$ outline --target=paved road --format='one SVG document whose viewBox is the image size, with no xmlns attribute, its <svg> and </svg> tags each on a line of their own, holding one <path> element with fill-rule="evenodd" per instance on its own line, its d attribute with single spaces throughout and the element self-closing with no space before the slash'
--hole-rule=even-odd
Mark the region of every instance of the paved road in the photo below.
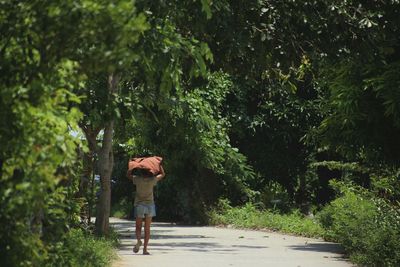
<svg viewBox="0 0 400 267">
<path fill-rule="evenodd" d="M 134 222 L 120 219 L 111 218 L 111 223 L 120 234 L 121 238 L 121 246 L 118 252 L 119 258 L 112 267 L 138 266 L 143 267 L 249 267 L 257 266 L 284 267 L 345 267 L 354 266 L 342 257 L 342 250 L 339 245 L 316 239 L 289 236 L 271 232 L 232 229 L 209 227 L 199 227 L 179 226 L 166 223 L 153 223 L 149 248 L 150 256 L 141 255 L 142 251 L 137 254 L 132 253 L 132 249 L 135 242 L 134 235 Z"/>
</svg>

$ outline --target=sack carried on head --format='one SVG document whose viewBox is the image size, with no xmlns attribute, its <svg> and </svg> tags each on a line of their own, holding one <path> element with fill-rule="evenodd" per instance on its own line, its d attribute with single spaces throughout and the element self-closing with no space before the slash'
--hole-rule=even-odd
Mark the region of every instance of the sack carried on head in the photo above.
<svg viewBox="0 0 400 267">
<path fill-rule="evenodd" d="M 128 171 L 134 175 L 145 176 L 153 176 L 158 175 L 161 171 L 161 167 L 162 157 L 156 156 L 151 156 L 153 157 L 133 158 L 131 159 L 128 164 Z"/>
</svg>

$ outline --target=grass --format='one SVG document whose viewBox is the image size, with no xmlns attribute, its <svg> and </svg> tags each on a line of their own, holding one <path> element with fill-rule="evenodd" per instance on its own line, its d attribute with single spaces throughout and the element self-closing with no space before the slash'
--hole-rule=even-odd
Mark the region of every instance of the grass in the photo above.
<svg viewBox="0 0 400 267">
<path fill-rule="evenodd" d="M 224 202 L 218 209 L 212 210 L 209 214 L 209 223 L 213 225 L 231 225 L 242 228 L 259 229 L 266 229 L 274 230 L 286 233 L 310 237 L 324 237 L 324 230 L 318 222 L 311 218 L 303 216 L 300 212 L 296 211 L 289 214 L 280 214 L 267 210 L 262 211 L 258 210 L 251 204 L 247 204 L 242 207 L 231 207 L 228 203 Z"/>
<path fill-rule="evenodd" d="M 50 266 L 93 267 L 111 266 L 112 261 L 117 258 L 115 248 L 118 243 L 117 235 L 112 229 L 108 238 L 100 238 L 95 236 L 91 233 L 80 229 L 71 229 L 66 235 L 63 242 L 53 246 L 52 254 L 45 266 Z"/>
</svg>

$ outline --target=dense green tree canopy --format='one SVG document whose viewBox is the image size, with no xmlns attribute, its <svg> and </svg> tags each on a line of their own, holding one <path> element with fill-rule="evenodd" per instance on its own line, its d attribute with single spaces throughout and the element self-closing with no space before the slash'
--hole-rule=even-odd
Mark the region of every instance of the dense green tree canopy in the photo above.
<svg viewBox="0 0 400 267">
<path fill-rule="evenodd" d="M 99 2 L 95 1 L 33 1 L 27 2 L 8 1 L 0 3 L 1 54 L 0 131 L 0 193 L 2 210 L 0 214 L 0 221 L 6 222 L 1 233 L 1 265 L 13 266 L 18 261 L 20 266 L 41 265 L 52 258 L 47 257 L 46 251 L 53 248 L 54 243 L 48 240 L 62 240 L 62 234 L 75 219 L 74 208 L 78 204 L 71 202 L 75 185 L 71 171 L 76 161 L 76 151 L 80 142 L 70 134 L 71 129 L 76 129 L 81 116 L 80 111 L 70 105 L 81 101 L 72 91 L 80 87 L 85 78 L 95 70 L 111 71 L 121 66 L 126 56 L 127 44 L 136 41 L 140 32 L 146 28 L 143 15 L 136 15 L 134 7 L 130 1 Z M 59 187 L 61 180 L 68 183 L 69 187 Z"/>
<path fill-rule="evenodd" d="M 157 189 L 161 218 L 200 222 L 206 222 L 206 211 L 222 197 L 236 204 L 252 201 L 263 207 L 271 207 L 271 201 L 281 201 L 282 210 L 300 207 L 306 213 L 314 204 L 317 209 L 335 196 L 328 182 L 335 177 L 352 189 L 354 182 L 368 191 L 368 197 L 389 210 L 397 210 L 399 198 L 398 179 L 400 140 L 400 71 L 399 50 L 400 4 L 398 0 L 376 1 L 283 1 L 271 0 L 229 1 L 188 1 L 72 0 L 20 1 L 0 1 L 0 220 L 5 223 L 0 231 L 0 265 L 40 266 L 54 263 L 67 230 L 78 225 L 82 207 L 93 205 L 96 188 L 92 174 L 101 175 L 97 219 L 99 233 L 107 233 L 111 194 L 113 202 L 132 197 L 132 188 L 125 176 L 128 157 L 140 154 L 156 154 L 164 156 L 167 178 Z M 85 181 L 93 181 L 90 190 Z M 117 183 L 111 189 L 111 178 Z"/>
</svg>

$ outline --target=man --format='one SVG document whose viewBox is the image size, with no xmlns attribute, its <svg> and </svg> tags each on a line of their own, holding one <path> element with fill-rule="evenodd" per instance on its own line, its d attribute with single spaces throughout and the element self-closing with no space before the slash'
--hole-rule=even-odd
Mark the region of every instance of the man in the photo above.
<svg viewBox="0 0 400 267">
<path fill-rule="evenodd" d="M 160 173 L 155 176 L 150 176 L 140 172 L 133 173 L 130 171 L 128 171 L 128 178 L 131 179 L 136 186 L 136 194 L 134 204 L 134 210 L 136 221 L 136 234 L 137 242 L 133 249 L 134 254 L 138 252 L 142 244 L 141 237 L 141 232 L 143 220 L 145 221 L 145 229 L 143 255 L 150 255 L 147 249 L 150 237 L 150 226 L 152 221 L 152 217 L 156 216 L 153 189 L 158 182 L 165 177 L 165 173 L 161 165 L 160 168 Z"/>
</svg>

